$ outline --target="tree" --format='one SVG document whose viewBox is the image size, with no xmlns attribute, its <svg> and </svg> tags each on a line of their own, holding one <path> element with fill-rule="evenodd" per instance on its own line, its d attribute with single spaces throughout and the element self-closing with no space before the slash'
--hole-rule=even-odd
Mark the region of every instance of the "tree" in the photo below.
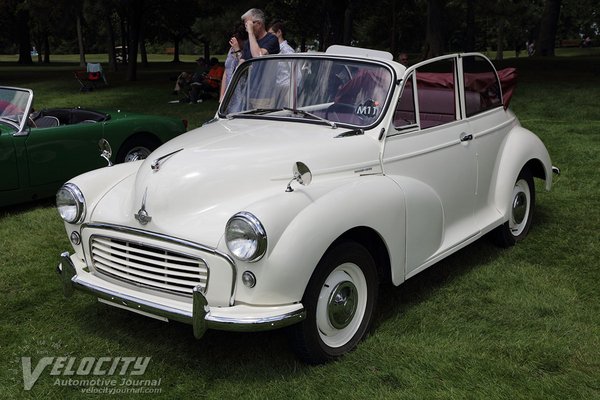
<svg viewBox="0 0 600 400">
<path fill-rule="evenodd" d="M 426 37 L 424 46 L 423 57 L 425 59 L 442 55 L 445 49 L 444 44 L 444 0 L 427 0 L 428 7 L 427 8 L 427 18 Z"/>
<path fill-rule="evenodd" d="M 537 43 L 538 54 L 542 56 L 554 56 L 555 52 L 555 43 L 561 5 L 561 0 L 546 0 L 540 26 L 540 31 Z"/>
<path fill-rule="evenodd" d="M 32 64 L 31 51 L 31 45 L 29 25 L 29 10 L 24 7 L 17 6 L 16 14 L 17 34 L 19 46 L 19 53 L 18 64 Z"/>
<path fill-rule="evenodd" d="M 155 12 L 157 24 L 160 27 L 158 35 L 159 39 L 171 41 L 174 49 L 172 62 L 176 63 L 180 63 L 180 44 L 184 39 L 194 36 L 192 28 L 198 15 L 202 15 L 204 19 L 209 18 L 206 14 L 206 9 L 201 10 L 199 1 L 193 0 L 174 0 L 167 3 L 160 1 L 156 4 L 156 8 Z"/>
<path fill-rule="evenodd" d="M 128 60 L 127 81 L 133 81 L 137 80 L 137 59 L 140 36 L 142 20 L 143 20 L 144 8 L 144 0 L 123 0 L 124 5 L 127 18 L 127 23 L 129 35 L 128 46 Z"/>
</svg>

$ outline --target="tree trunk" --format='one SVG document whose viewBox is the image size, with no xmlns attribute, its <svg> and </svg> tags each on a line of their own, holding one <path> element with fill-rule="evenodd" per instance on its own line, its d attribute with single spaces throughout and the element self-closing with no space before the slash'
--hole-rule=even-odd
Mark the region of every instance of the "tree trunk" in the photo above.
<svg viewBox="0 0 600 400">
<path fill-rule="evenodd" d="M 395 58 L 398 53 L 397 34 L 397 22 L 396 5 L 396 1 L 392 1 L 391 20 L 390 44 L 391 52 Z"/>
<path fill-rule="evenodd" d="M 538 50 L 537 53 L 543 56 L 554 56 L 555 52 L 555 45 L 556 35 L 561 5 L 561 0 L 546 0 L 541 22 L 540 31 L 537 43 Z"/>
<path fill-rule="evenodd" d="M 346 8 L 344 15 L 343 38 L 343 44 L 348 46 L 351 45 L 352 36 L 352 32 L 353 16 L 352 4 L 350 3 Z"/>
<path fill-rule="evenodd" d="M 79 50 L 80 60 L 80 67 L 85 67 L 86 65 L 85 53 L 84 49 L 83 36 L 81 24 L 81 17 L 79 13 L 76 18 L 76 22 L 77 32 Z"/>
<path fill-rule="evenodd" d="M 43 53 L 44 51 L 43 59 L 43 63 L 49 64 L 50 62 L 50 45 L 48 35 L 46 35 L 44 36 L 44 40 Z"/>
<path fill-rule="evenodd" d="M 204 43 L 204 58 L 206 63 L 208 64 L 210 59 L 210 41 L 207 39 L 203 41 Z"/>
<path fill-rule="evenodd" d="M 423 54 L 423 58 L 426 59 L 438 56 L 443 54 L 444 48 L 443 19 L 443 13 L 444 7 L 443 0 L 428 0 L 427 26 L 426 35 L 425 46 Z"/>
<path fill-rule="evenodd" d="M 109 71 L 113 72 L 117 71 L 117 65 L 115 47 L 115 34 L 110 15 L 110 10 L 106 10 L 105 18 L 105 22 L 107 29 L 108 35 L 107 42 L 107 46 L 109 62 Z"/>
<path fill-rule="evenodd" d="M 469 52 L 475 51 L 475 12 L 474 8 L 475 8 L 474 0 L 467 0 L 466 30 L 465 37 L 465 44 L 464 51 Z"/>
<path fill-rule="evenodd" d="M 127 18 L 124 18 L 125 13 L 121 13 L 120 16 L 121 43 L 121 52 L 122 62 L 123 64 L 127 64 L 127 59 L 128 55 L 127 46 L 129 42 L 129 33 L 125 22 Z"/>
<path fill-rule="evenodd" d="M 180 49 L 179 51 L 180 45 L 180 39 L 179 35 L 175 35 L 173 38 L 174 50 L 173 54 L 173 58 L 172 62 L 175 63 L 180 63 Z"/>
<path fill-rule="evenodd" d="M 31 56 L 31 43 L 29 25 L 29 13 L 25 10 L 19 10 L 16 15 L 17 25 L 17 29 L 19 45 L 19 53 L 18 64 L 32 64 L 33 62 Z"/>
<path fill-rule="evenodd" d="M 502 18 L 498 18 L 497 23 L 497 35 L 496 60 L 499 61 L 503 60 L 504 38 L 504 34 L 505 26 L 504 21 Z"/>
<path fill-rule="evenodd" d="M 127 81 L 137 81 L 137 59 L 139 42 L 144 0 L 135 0 L 130 3 L 128 14 L 129 35 L 128 54 L 128 66 Z"/>
<path fill-rule="evenodd" d="M 148 65 L 148 58 L 146 49 L 145 44 L 145 38 L 143 24 L 140 25 L 139 43 L 139 47 L 141 58 L 141 62 L 142 66 L 147 67 Z"/>
</svg>

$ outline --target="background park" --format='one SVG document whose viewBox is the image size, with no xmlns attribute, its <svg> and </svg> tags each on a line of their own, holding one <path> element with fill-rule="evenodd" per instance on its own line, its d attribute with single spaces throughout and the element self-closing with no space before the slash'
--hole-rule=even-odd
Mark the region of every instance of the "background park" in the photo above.
<svg viewBox="0 0 600 400">
<path fill-rule="evenodd" d="M 143 379 L 160 379 L 160 392 L 146 396 L 156 398 L 274 398 L 523 399 L 600 399 L 600 178 L 600 62 L 598 2 L 587 0 L 539 0 L 527 1 L 419 0 L 367 2 L 359 0 L 218 2 L 134 0 L 90 1 L 0 1 L 0 17 L 4 33 L 0 39 L 0 85 L 32 88 L 36 108 L 68 106 L 124 110 L 185 118 L 193 129 L 212 117 L 218 105 L 216 99 L 197 104 L 171 104 L 173 84 L 170 78 L 185 70 L 193 70 L 197 56 L 224 58 L 230 30 L 248 8 L 261 7 L 268 17 L 287 21 L 288 37 L 299 49 L 322 50 L 331 44 L 342 43 L 398 52 L 407 51 L 411 62 L 443 53 L 472 50 L 486 52 L 499 68 L 516 67 L 520 77 L 510 106 L 525 127 L 540 135 L 561 173 L 549 194 L 539 185 L 533 228 L 526 240 L 510 250 L 500 249 L 484 238 L 397 287 L 384 287 L 378 304 L 374 332 L 356 350 L 338 362 L 316 367 L 301 364 L 288 348 L 284 331 L 248 334 L 213 331 L 197 342 L 186 324 L 164 323 L 101 306 L 91 297 L 76 294 L 67 305 L 55 272 L 59 253 L 71 247 L 52 199 L 0 209 L 0 398 L 63 398 L 90 397 L 75 386 L 58 386 L 47 369 L 30 391 L 24 391 L 21 357 L 31 357 L 34 364 L 43 357 L 153 357 Z M 84 62 L 101 62 L 107 72 L 109 87 L 82 94 L 72 73 Z M 128 48 L 127 65 L 117 61 L 117 46 Z M 524 43 L 535 41 L 535 55 L 528 57 Z M 579 47 L 587 35 L 591 38 L 591 47 Z"/>
</svg>

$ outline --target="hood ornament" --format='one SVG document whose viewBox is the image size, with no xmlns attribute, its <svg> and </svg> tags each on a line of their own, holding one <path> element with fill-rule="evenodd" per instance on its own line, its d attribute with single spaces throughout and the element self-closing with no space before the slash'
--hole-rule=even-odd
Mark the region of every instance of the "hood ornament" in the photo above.
<svg viewBox="0 0 600 400">
<path fill-rule="evenodd" d="M 142 225 L 145 225 L 152 220 L 152 218 L 148 213 L 146 210 L 146 206 L 147 188 L 146 188 L 142 201 L 142 203 L 141 207 L 136 214 L 134 214 L 135 219 Z"/>
<path fill-rule="evenodd" d="M 161 163 L 162 161 L 171 156 L 183 150 L 183 148 L 180 149 L 172 152 L 162 156 L 154 160 L 151 165 L 151 169 L 155 172 L 156 172 L 160 169 Z"/>
</svg>

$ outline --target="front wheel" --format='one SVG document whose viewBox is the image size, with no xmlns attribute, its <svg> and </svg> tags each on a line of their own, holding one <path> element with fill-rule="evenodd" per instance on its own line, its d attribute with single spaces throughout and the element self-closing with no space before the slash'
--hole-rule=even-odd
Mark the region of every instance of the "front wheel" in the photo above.
<svg viewBox="0 0 600 400">
<path fill-rule="evenodd" d="M 146 159 L 161 143 L 156 139 L 151 137 L 145 136 L 138 137 L 134 136 L 126 140 L 121 147 L 117 155 L 116 162 L 118 163 L 129 162 Z"/>
<path fill-rule="evenodd" d="M 308 317 L 302 322 L 291 327 L 292 346 L 300 358 L 309 363 L 318 364 L 333 360 L 352 350 L 365 337 L 371 322 L 378 291 L 378 276 L 375 263 L 371 255 L 361 244 L 351 242 L 338 245 L 328 251 L 318 265 L 305 291 L 303 302 Z"/>
<path fill-rule="evenodd" d="M 495 239 L 498 245 L 505 247 L 511 246 L 524 239 L 527 235 L 531 226 L 535 202 L 535 187 L 531 173 L 528 169 L 524 169 L 519 175 L 515 183 L 512 194 L 508 221 L 495 229 Z"/>
</svg>

